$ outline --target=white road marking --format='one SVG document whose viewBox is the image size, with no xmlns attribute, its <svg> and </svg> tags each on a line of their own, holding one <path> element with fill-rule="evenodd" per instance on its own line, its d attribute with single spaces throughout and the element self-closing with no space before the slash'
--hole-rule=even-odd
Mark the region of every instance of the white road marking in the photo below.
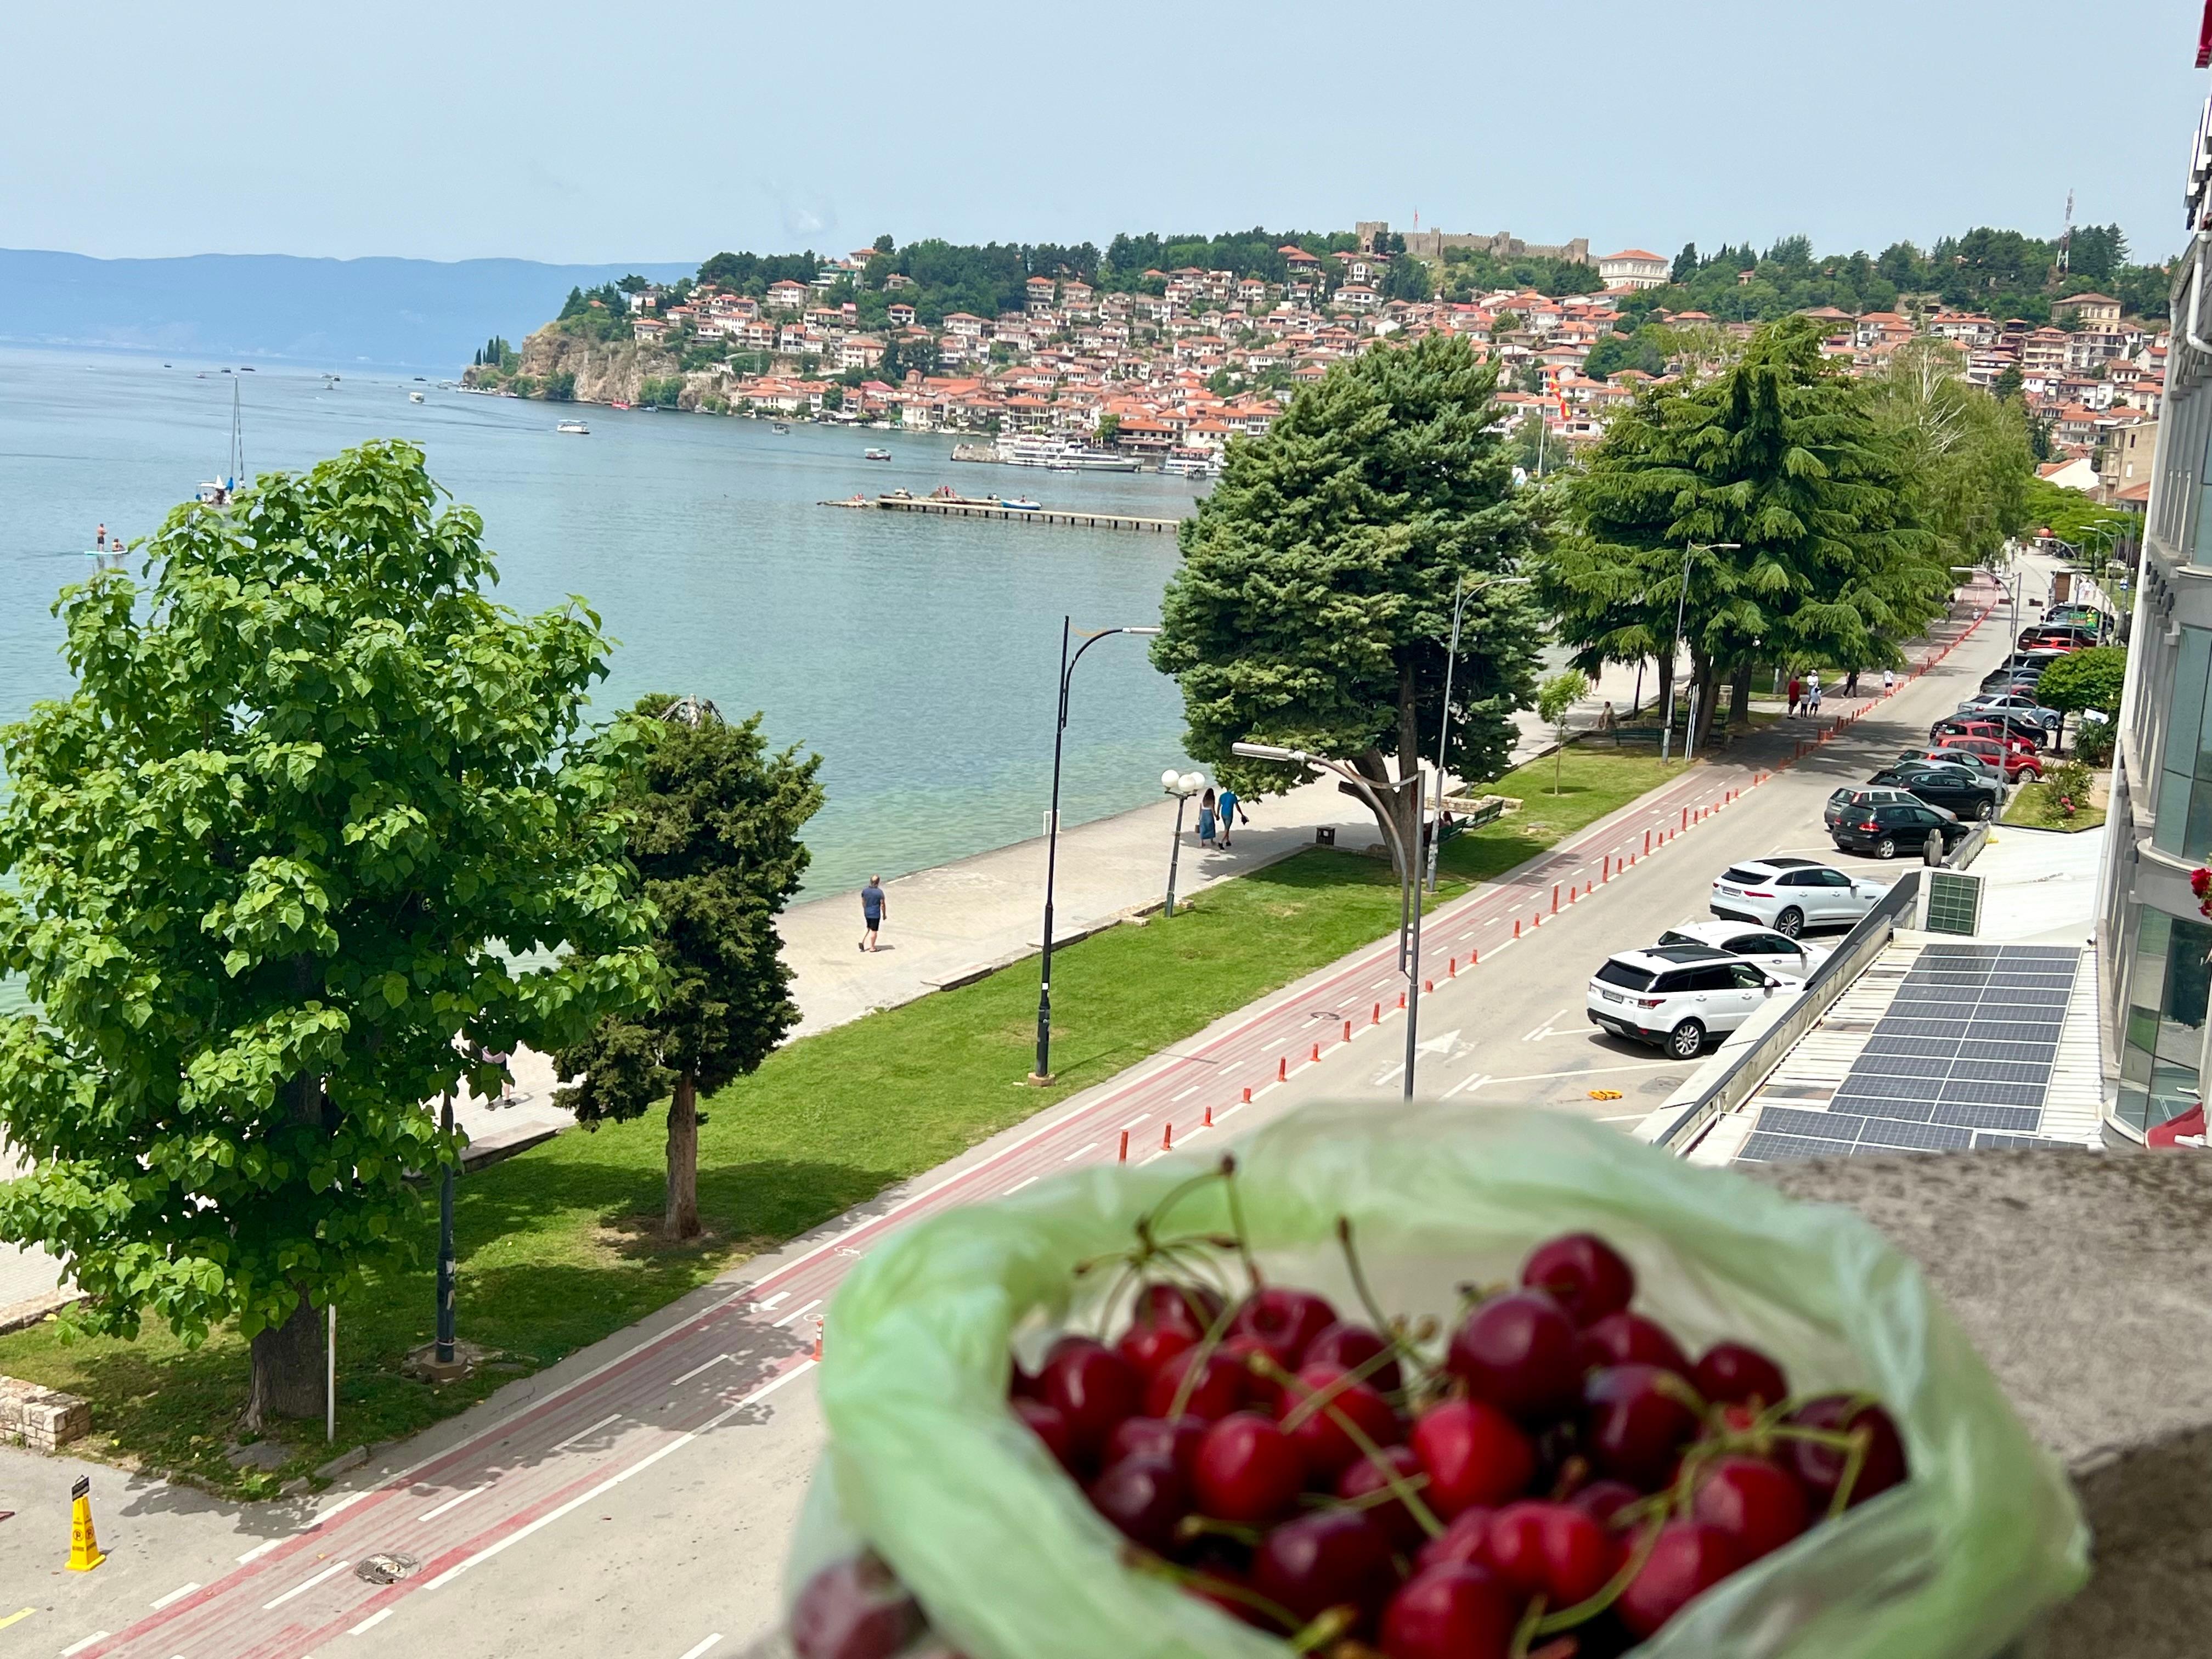
<svg viewBox="0 0 2212 1659">
<path fill-rule="evenodd" d="M 678 1387 L 714 1366 L 729 1360 L 733 1357 L 731 1353 L 724 1352 L 714 1356 L 705 1362 L 672 1380 L 671 1387 Z"/>
<path fill-rule="evenodd" d="M 392 1615 L 393 1608 L 387 1607 L 377 1611 L 349 1630 L 349 1635 L 359 1636 Z"/>
<path fill-rule="evenodd" d="M 589 1426 L 577 1431 L 553 1446 L 551 1449 L 556 1451 L 561 1450 L 617 1420 L 623 1414 L 618 1411 L 609 1414 Z"/>
<path fill-rule="evenodd" d="M 821 1304 L 819 1297 L 806 1303 L 783 1317 L 773 1322 L 773 1328 L 781 1328 L 786 1326 Z"/>
<path fill-rule="evenodd" d="M 756 1304 L 756 1310 L 763 1311 L 770 1310 L 789 1297 L 790 1291 L 780 1291 L 770 1297 Z"/>
<path fill-rule="evenodd" d="M 283 1540 L 272 1537 L 236 1558 L 240 1565 L 248 1563 L 277 1547 Z"/>
<path fill-rule="evenodd" d="M 1133 1130 L 1149 1120 L 1151 1114 L 1143 1114 L 1132 1120 L 1122 1127 L 1126 1130 Z"/>
<path fill-rule="evenodd" d="M 682 1434 L 624 1470 L 452 1567 L 423 1586 L 427 1590 L 442 1587 L 471 1568 L 520 1542 L 578 1508 L 593 1501 L 628 1479 L 650 1467 L 791 1381 L 816 1368 L 817 1362 L 808 1358 L 730 1406 L 695 1431 Z"/>
<path fill-rule="evenodd" d="M 1008 1195 L 1019 1191 L 1038 1180 L 1039 1176 L 1032 1176 L 1006 1189 L 1006 1194 Z"/>
<path fill-rule="evenodd" d="M 61 1651 L 61 1659 L 71 1659 L 71 1656 L 106 1638 L 110 1633 L 105 1631 L 99 1631 Z"/>
<path fill-rule="evenodd" d="M 1269 1083 L 1254 1091 L 1253 1097 L 1255 1101 L 1283 1085 L 1280 1079 Z"/>
<path fill-rule="evenodd" d="M 1092 1142 L 1067 1155 L 1062 1161 L 1072 1161 L 1096 1150 L 1100 1143 Z"/>
<path fill-rule="evenodd" d="M 1443 1097 L 1448 1098 L 1465 1091 L 1468 1091 L 1480 1087 L 1492 1080 L 1488 1074 L 1477 1073 L 1446 1091 Z"/>
<path fill-rule="evenodd" d="M 1171 1097 L 1170 1103 L 1178 1103 L 1198 1092 L 1200 1085 L 1194 1085 Z"/>
<path fill-rule="evenodd" d="M 198 1580 L 187 1583 L 150 1603 L 152 1609 L 158 1610 L 164 1608 L 198 1589 L 200 1585 Z"/>
<path fill-rule="evenodd" d="M 345 1570 L 350 1564 L 344 1560 L 339 1560 L 290 1589 L 281 1594 L 264 1605 L 263 1611 L 271 1610 L 317 1586 Z"/>
<path fill-rule="evenodd" d="M 418 1516 L 418 1522 L 427 1522 L 454 1509 L 490 1488 L 492 1482 L 487 1483 L 468 1489 Z"/>
<path fill-rule="evenodd" d="M 681 1656 L 679 1659 L 699 1659 L 723 1640 L 722 1633 L 718 1632 L 710 1635 Z"/>
</svg>

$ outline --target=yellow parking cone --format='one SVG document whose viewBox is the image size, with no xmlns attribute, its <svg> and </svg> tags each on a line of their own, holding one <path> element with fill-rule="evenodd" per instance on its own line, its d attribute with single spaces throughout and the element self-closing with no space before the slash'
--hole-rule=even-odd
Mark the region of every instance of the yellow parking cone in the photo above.
<svg viewBox="0 0 2212 1659">
<path fill-rule="evenodd" d="M 67 1567 L 71 1571 L 88 1571 L 99 1566 L 106 1558 L 98 1547 L 89 1502 L 89 1480 L 82 1477 L 75 1482 L 72 1491 L 71 1546 Z"/>
</svg>

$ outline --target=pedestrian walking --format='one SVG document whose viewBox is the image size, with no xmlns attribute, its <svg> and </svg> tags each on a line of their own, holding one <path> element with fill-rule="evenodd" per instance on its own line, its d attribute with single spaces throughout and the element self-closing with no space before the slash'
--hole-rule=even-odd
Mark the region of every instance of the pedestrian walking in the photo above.
<svg viewBox="0 0 2212 1659">
<path fill-rule="evenodd" d="M 1209 847 L 1215 845 L 1216 831 L 1216 792 L 1209 787 L 1202 794 L 1198 816 L 1196 831 L 1201 844 Z"/>
<path fill-rule="evenodd" d="M 1817 672 L 1814 672 L 1808 675 L 1805 689 L 1805 708 L 1808 719 L 1819 716 L 1823 695 L 1823 691 Z"/>
<path fill-rule="evenodd" d="M 878 950 L 878 936 L 883 922 L 888 914 L 888 900 L 879 875 L 872 875 L 860 894 L 865 927 L 864 936 L 859 945 L 860 951 L 872 953 Z"/>
<path fill-rule="evenodd" d="M 1224 848 L 1230 847 L 1231 831 L 1241 812 L 1241 799 L 1231 787 L 1224 786 L 1219 793 L 1218 803 L 1220 821 L 1218 844 Z M 1248 815 L 1243 821 L 1249 823 Z"/>
<path fill-rule="evenodd" d="M 1884 696 L 1887 696 L 1893 691 L 1895 685 L 1895 677 L 1893 670 L 1885 667 L 1882 678 L 1882 687 Z"/>
<path fill-rule="evenodd" d="M 1788 717 L 1792 718 L 1796 717 L 1803 690 L 1803 681 L 1794 672 L 1788 682 Z"/>
<path fill-rule="evenodd" d="M 1859 695 L 1858 684 L 1861 671 L 1855 667 L 1849 671 L 1842 694 L 1848 697 L 1856 697 Z"/>
</svg>

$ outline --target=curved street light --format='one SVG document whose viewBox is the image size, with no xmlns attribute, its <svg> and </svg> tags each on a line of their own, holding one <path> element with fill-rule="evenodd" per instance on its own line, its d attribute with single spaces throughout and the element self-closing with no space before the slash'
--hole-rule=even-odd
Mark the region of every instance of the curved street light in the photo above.
<svg viewBox="0 0 2212 1659">
<path fill-rule="evenodd" d="M 1072 618 L 1064 615 L 1061 662 L 1059 678 L 1051 801 L 1048 818 L 1048 866 L 1043 908 L 1040 994 L 1036 1025 L 1036 1069 L 1026 1080 L 1039 1086 L 1052 1081 L 1049 1065 L 1051 965 L 1054 945 L 1054 895 L 1056 875 L 1056 854 L 1064 732 L 1067 721 L 1070 678 L 1083 653 L 1102 639 L 1116 635 L 1157 635 L 1163 631 L 1159 626 L 1124 626 L 1086 632 L 1071 657 Z"/>
<path fill-rule="evenodd" d="M 1331 772 L 1345 781 L 1375 811 L 1392 844 L 1401 880 L 1401 919 L 1399 964 L 1407 979 L 1407 1024 L 1402 1097 L 1409 1103 L 1413 1097 L 1419 990 L 1419 943 L 1420 910 L 1418 889 L 1421 875 L 1414 848 L 1408 847 L 1393 811 L 1385 806 L 1371 781 L 1342 762 L 1286 747 L 1244 742 L 1231 744 L 1231 752 L 1244 757 L 1301 765 Z M 1412 775 L 1382 787 L 1401 791 L 1411 787 L 1418 814 L 1422 781 L 1417 769 Z"/>
</svg>

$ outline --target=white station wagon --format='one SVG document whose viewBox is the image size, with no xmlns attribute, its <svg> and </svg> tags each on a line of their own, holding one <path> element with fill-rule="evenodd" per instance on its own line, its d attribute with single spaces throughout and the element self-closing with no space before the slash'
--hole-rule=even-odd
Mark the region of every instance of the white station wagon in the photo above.
<svg viewBox="0 0 2212 1659">
<path fill-rule="evenodd" d="M 1753 963 L 1703 945 L 1669 945 L 1611 956 L 1588 983 L 1585 1010 L 1589 1021 L 1613 1035 L 1658 1045 L 1676 1060 L 1694 1060 L 1710 1038 L 1735 1030 L 1771 997 L 1795 988 Z"/>
</svg>

